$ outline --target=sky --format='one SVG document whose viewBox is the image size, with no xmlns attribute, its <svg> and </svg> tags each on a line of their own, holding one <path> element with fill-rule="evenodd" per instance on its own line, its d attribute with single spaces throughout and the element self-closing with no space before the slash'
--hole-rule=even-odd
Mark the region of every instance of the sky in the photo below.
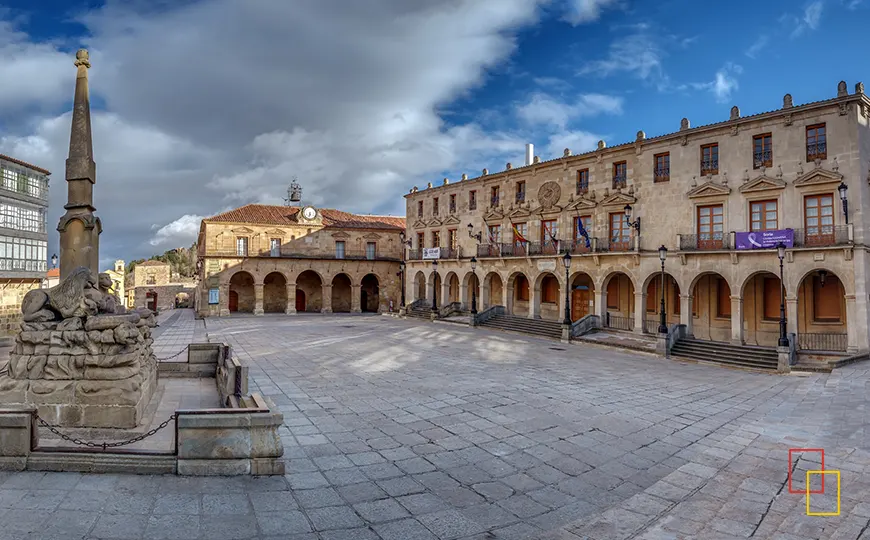
<svg viewBox="0 0 870 540">
<path fill-rule="evenodd" d="M 542 160 L 593 149 L 600 139 L 611 145 L 632 141 L 640 129 L 650 136 L 676 131 L 683 116 L 696 126 L 726 119 L 733 104 L 745 115 L 780 108 L 784 93 L 792 93 L 796 104 L 835 97 L 838 80 L 853 84 L 870 76 L 863 39 L 870 16 L 870 0 L 746 1 L 700 3 L 687 0 L 246 0 L 0 0 L 0 152 L 51 170 L 48 253 L 58 251 L 56 226 L 65 202 L 64 172 L 75 78 L 74 53 L 80 47 L 89 48 L 92 67 L 89 71 L 97 180 L 94 202 L 102 221 L 101 268 L 115 260 L 140 258 L 194 243 L 201 218 L 249 203 L 282 204 L 290 180 L 298 178 L 305 203 L 363 213 L 405 215 L 404 195 L 413 187 L 504 168 L 506 162 L 522 164 L 525 143 L 531 142 Z"/>
</svg>

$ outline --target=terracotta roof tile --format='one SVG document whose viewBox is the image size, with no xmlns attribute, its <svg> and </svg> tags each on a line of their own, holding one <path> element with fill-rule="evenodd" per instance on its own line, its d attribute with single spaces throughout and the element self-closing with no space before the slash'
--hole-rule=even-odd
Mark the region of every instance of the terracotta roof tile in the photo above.
<svg viewBox="0 0 870 540">
<path fill-rule="evenodd" d="M 42 168 L 17 159 L 6 155 L 0 154 L 0 159 L 8 161 L 31 169 L 46 175 L 51 175 L 50 171 Z"/>
<path fill-rule="evenodd" d="M 60 269 L 58 268 L 52 268 L 47 271 L 46 276 L 48 278 L 53 278 L 55 277 L 59 278 L 60 274 Z"/>
<path fill-rule="evenodd" d="M 250 204 L 205 219 L 204 221 L 217 222 L 252 223 L 274 225 L 297 225 L 296 214 L 300 211 L 300 207 L 294 207 L 254 204 Z M 326 228 L 394 230 L 399 231 L 405 229 L 405 218 L 401 217 L 366 215 L 353 214 L 333 209 L 319 209 L 323 219 L 323 223 Z"/>
</svg>

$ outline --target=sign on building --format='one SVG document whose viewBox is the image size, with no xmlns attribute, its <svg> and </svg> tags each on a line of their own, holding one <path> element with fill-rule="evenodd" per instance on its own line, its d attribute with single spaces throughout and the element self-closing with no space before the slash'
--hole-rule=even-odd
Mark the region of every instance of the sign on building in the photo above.
<svg viewBox="0 0 870 540">
<path fill-rule="evenodd" d="M 539 271 L 556 271 L 556 261 L 538 261 L 537 266 Z"/>
<path fill-rule="evenodd" d="M 423 248 L 423 260 L 431 260 L 440 258 L 440 247 L 433 248 Z"/>
<path fill-rule="evenodd" d="M 213 289 L 209 289 L 209 298 L 208 302 L 210 305 L 214 305 L 219 304 L 219 288 L 211 288 Z"/>
<path fill-rule="evenodd" d="M 740 250 L 757 249 L 768 249 L 775 248 L 781 241 L 788 249 L 794 246 L 794 233 L 793 229 L 786 229 L 784 230 L 779 230 L 748 232 L 736 232 L 735 237 L 736 249 Z"/>
</svg>

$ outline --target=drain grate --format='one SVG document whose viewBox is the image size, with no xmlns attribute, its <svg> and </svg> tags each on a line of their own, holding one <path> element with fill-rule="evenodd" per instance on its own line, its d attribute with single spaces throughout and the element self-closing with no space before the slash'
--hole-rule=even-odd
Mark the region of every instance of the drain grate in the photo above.
<svg viewBox="0 0 870 540">
<path fill-rule="evenodd" d="M 555 347 L 549 347 L 550 350 L 557 351 L 564 351 L 567 349 Z"/>
</svg>

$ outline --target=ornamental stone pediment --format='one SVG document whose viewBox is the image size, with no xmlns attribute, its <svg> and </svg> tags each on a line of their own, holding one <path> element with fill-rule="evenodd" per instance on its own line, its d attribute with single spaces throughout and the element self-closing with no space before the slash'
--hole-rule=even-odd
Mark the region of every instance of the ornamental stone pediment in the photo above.
<svg viewBox="0 0 870 540">
<path fill-rule="evenodd" d="M 498 208 L 491 208 L 484 216 L 484 221 L 501 221 L 504 217 L 504 213 Z"/>
<path fill-rule="evenodd" d="M 549 215 L 556 215 L 562 213 L 563 207 L 556 205 L 551 206 L 547 207 L 540 206 L 530 212 L 533 214 L 546 216 Z"/>
<path fill-rule="evenodd" d="M 801 187 L 814 186 L 832 183 L 838 183 L 842 181 L 844 177 L 839 172 L 831 171 L 821 168 L 816 168 L 798 177 L 794 182 L 795 187 Z"/>
<path fill-rule="evenodd" d="M 351 238 L 349 234 L 345 232 L 340 231 L 335 233 L 334 232 L 331 236 L 334 238 L 343 239 Z"/>
<path fill-rule="evenodd" d="M 597 202 L 593 200 L 584 198 L 580 198 L 567 206 L 566 209 L 569 210 L 589 210 L 593 209 L 597 206 Z"/>
<path fill-rule="evenodd" d="M 519 207 L 507 213 L 510 218 L 517 218 L 528 217 L 532 214 L 530 212 L 527 208 Z"/>
<path fill-rule="evenodd" d="M 369 233 L 363 236 L 363 238 L 367 240 L 377 240 L 383 237 L 379 234 L 375 233 Z"/>
<path fill-rule="evenodd" d="M 285 235 L 285 231 L 278 229 L 271 229 L 273 230 L 269 230 L 265 231 L 265 234 L 275 236 L 283 236 Z"/>
<path fill-rule="evenodd" d="M 452 214 L 444 220 L 443 224 L 446 225 L 452 225 L 459 224 L 461 223 L 460 219 L 456 217 L 457 216 Z"/>
<path fill-rule="evenodd" d="M 240 228 L 236 228 L 232 229 L 232 232 L 238 234 L 250 234 L 254 232 L 253 230 L 246 227 L 238 227 Z"/>
<path fill-rule="evenodd" d="M 729 187 L 714 183 L 710 181 L 694 188 L 687 193 L 687 197 L 694 199 L 694 198 L 698 198 L 718 196 L 725 196 L 731 193 L 731 189 Z"/>
<path fill-rule="evenodd" d="M 434 217 L 428 221 L 428 225 L 431 226 L 436 227 L 442 225 L 443 221 L 436 217 Z"/>
<path fill-rule="evenodd" d="M 750 193 L 757 192 L 780 189 L 784 189 L 787 183 L 783 180 L 778 178 L 774 178 L 764 175 L 762 175 L 742 185 L 738 190 L 742 193 Z"/>
<path fill-rule="evenodd" d="M 636 198 L 631 195 L 619 192 L 617 192 L 602 200 L 600 203 L 601 206 L 613 206 L 629 204 L 633 204 L 636 202 Z"/>
<path fill-rule="evenodd" d="M 414 228 L 424 228 L 427 226 L 426 222 L 420 219 L 418 219 L 413 225 Z"/>
</svg>

